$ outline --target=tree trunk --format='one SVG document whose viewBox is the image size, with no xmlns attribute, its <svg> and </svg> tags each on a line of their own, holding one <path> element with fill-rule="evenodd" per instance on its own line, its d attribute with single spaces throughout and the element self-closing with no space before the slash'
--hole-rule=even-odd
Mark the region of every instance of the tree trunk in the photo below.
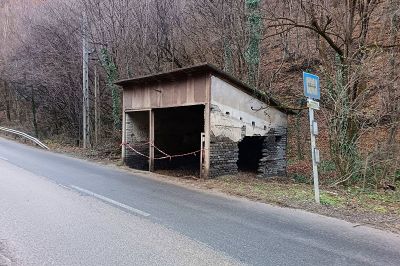
<svg viewBox="0 0 400 266">
<path fill-rule="evenodd" d="M 388 147 L 392 147 L 396 140 L 396 136 L 398 128 L 399 110 L 399 102 L 400 98 L 398 94 L 398 91 L 396 79 L 396 64 L 397 66 L 396 57 L 396 48 L 392 47 L 390 51 L 390 79 L 391 83 L 389 86 L 388 95 L 388 99 L 389 105 L 388 110 L 391 120 L 391 127 L 389 131 L 388 142 L 387 140 Z M 396 12 L 399 1 L 391 0 L 390 2 L 391 20 L 390 39 L 393 44 L 397 42 L 398 18 Z"/>
<path fill-rule="evenodd" d="M 296 117 L 296 134 L 297 152 L 297 156 L 298 160 L 303 160 L 304 158 L 303 150 L 301 140 L 302 142 L 301 129 L 301 113 L 299 112 Z"/>
<path fill-rule="evenodd" d="M 34 130 L 35 137 L 38 138 L 38 128 L 37 123 L 36 110 L 35 95 L 33 85 L 31 88 L 31 105 L 32 115 L 32 119 Z"/>
<path fill-rule="evenodd" d="M 5 80 L 4 82 L 5 97 L 6 113 L 7 119 L 10 123 L 11 119 L 11 115 L 10 98 L 9 91 L 8 87 L 8 84 Z"/>
</svg>

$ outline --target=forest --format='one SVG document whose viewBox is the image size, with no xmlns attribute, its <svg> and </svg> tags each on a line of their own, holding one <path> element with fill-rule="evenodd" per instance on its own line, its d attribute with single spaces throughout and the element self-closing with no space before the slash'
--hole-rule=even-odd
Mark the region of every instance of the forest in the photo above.
<svg viewBox="0 0 400 266">
<path fill-rule="evenodd" d="M 0 0 L 0 124 L 27 132 L 46 141 L 72 146 L 82 146 L 82 39 L 87 37 L 89 53 L 89 89 L 91 132 L 91 149 L 107 150 L 107 154 L 119 155 L 121 139 L 121 89 L 113 83 L 118 80 L 160 72 L 206 62 L 213 64 L 259 90 L 263 91 L 291 113 L 289 120 L 289 174 L 293 179 L 310 181 L 311 167 L 309 141 L 308 111 L 303 93 L 302 71 L 310 72 L 321 76 L 321 110 L 317 113 L 321 134 L 318 140 L 322 158 L 320 167 L 322 183 L 334 186 L 355 186 L 367 189 L 396 188 L 400 181 L 400 90 L 399 86 L 400 0 L 155 0 Z"/>
</svg>

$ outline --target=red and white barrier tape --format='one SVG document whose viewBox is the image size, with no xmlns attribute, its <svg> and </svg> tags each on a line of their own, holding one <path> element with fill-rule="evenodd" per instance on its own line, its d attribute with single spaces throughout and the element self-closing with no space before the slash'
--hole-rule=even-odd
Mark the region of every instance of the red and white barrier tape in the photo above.
<svg viewBox="0 0 400 266">
<path fill-rule="evenodd" d="M 204 150 L 199 150 L 187 153 L 174 155 L 170 155 L 161 150 L 152 143 L 149 142 L 145 144 L 144 143 L 139 146 L 151 144 L 150 145 L 154 147 L 154 148 L 165 156 L 156 158 L 153 159 L 155 160 L 159 160 L 170 159 L 187 156 L 192 155 L 196 156 L 196 154 L 201 152 Z M 134 148 L 128 143 L 122 143 L 121 146 L 124 146 L 128 148 L 139 155 L 144 157 L 148 159 L 150 159 L 150 157 L 138 151 Z"/>
</svg>

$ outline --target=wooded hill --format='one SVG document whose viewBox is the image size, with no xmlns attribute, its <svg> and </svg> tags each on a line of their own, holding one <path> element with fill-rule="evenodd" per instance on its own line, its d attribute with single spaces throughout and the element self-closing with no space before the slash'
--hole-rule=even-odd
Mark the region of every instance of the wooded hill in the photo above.
<svg viewBox="0 0 400 266">
<path fill-rule="evenodd" d="M 294 172 L 308 166 L 308 125 L 302 92 L 301 71 L 309 71 L 322 76 L 321 112 L 318 119 L 324 123 L 319 145 L 323 147 L 324 163 L 332 169 L 326 182 L 346 185 L 357 184 L 377 188 L 386 184 L 394 185 L 399 178 L 399 135 L 400 99 L 398 63 L 399 55 L 400 0 L 231 0 L 77 0 L 65 1 L 1 0 L 0 5 L 0 123 L 21 127 L 42 138 L 58 139 L 75 146 L 82 138 L 82 47 L 83 17 L 87 17 L 87 35 L 90 45 L 89 81 L 92 128 L 97 128 L 98 141 L 95 146 L 108 141 L 117 151 L 120 137 L 120 90 L 112 84 L 118 79 L 159 72 L 203 62 L 212 63 L 279 100 L 282 106 L 293 111 L 290 127 L 290 148 Z M 100 86 L 97 94 L 94 90 L 95 80 Z M 95 122 L 95 110 L 99 115 Z"/>
</svg>

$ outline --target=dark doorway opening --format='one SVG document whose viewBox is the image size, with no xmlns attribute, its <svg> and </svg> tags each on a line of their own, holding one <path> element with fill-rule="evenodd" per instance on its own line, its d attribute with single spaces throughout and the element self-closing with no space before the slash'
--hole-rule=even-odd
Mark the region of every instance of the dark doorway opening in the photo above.
<svg viewBox="0 0 400 266">
<path fill-rule="evenodd" d="M 242 141 L 238 143 L 239 150 L 239 154 L 238 167 L 239 171 L 252 172 L 258 173 L 257 172 L 262 155 L 263 144 L 265 137 L 257 136 L 250 137 L 244 137 Z"/>
<path fill-rule="evenodd" d="M 204 131 L 204 105 L 197 105 L 191 106 L 154 109 L 154 120 L 155 158 L 167 157 L 164 153 L 173 156 L 169 158 L 159 159 L 154 160 L 154 170 L 173 170 L 177 173 L 179 170 L 186 175 L 200 175 L 201 135 Z M 195 152 L 195 154 L 186 154 Z M 175 155 L 183 155 L 178 157 Z"/>
</svg>

